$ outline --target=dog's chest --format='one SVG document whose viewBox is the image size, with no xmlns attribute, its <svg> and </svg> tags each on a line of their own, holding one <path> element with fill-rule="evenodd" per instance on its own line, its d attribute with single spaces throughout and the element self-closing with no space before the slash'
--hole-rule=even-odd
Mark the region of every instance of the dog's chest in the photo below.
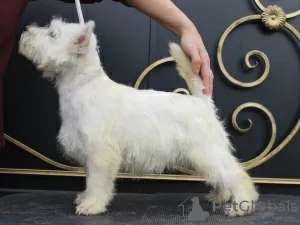
<svg viewBox="0 0 300 225">
<path fill-rule="evenodd" d="M 59 105 L 61 121 L 61 126 L 58 138 L 61 145 L 63 146 L 66 153 L 73 158 L 78 159 L 82 158 L 84 155 L 84 149 L 85 142 L 83 133 L 80 127 L 81 127 L 80 123 L 80 119 L 82 112 L 80 101 L 76 100 L 76 96 L 67 90 L 65 89 L 59 92 Z"/>
</svg>

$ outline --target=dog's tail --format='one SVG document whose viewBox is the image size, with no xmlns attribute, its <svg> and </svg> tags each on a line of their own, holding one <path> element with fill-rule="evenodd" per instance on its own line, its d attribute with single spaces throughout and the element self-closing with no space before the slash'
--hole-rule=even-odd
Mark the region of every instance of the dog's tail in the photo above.
<svg viewBox="0 0 300 225">
<path fill-rule="evenodd" d="M 174 43 L 170 43 L 169 46 L 169 50 L 170 54 L 175 61 L 177 70 L 180 75 L 186 82 L 189 89 L 194 96 L 202 97 L 204 96 L 203 91 L 202 93 L 204 87 L 201 79 L 200 76 L 193 73 L 192 69 L 192 65 L 191 61 L 178 44 Z"/>
</svg>

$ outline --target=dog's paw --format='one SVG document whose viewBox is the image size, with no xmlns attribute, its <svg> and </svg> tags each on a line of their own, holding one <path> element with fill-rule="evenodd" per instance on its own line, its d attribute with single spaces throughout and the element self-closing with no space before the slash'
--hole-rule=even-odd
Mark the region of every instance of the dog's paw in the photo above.
<svg viewBox="0 0 300 225">
<path fill-rule="evenodd" d="M 218 195 L 215 190 L 213 190 L 209 192 L 205 197 L 205 199 L 209 201 L 209 202 L 213 202 L 220 203 L 218 200 L 218 196 L 216 195 Z"/>
<path fill-rule="evenodd" d="M 243 211 L 239 209 L 230 208 L 226 210 L 225 213 L 226 216 L 235 217 L 239 216 L 243 216 L 247 215 L 246 212 Z"/>
<path fill-rule="evenodd" d="M 106 212 L 106 208 L 100 207 L 102 206 L 93 205 L 87 206 L 83 204 L 81 204 L 76 207 L 76 214 L 79 215 L 88 216 L 92 215 L 96 215 L 101 214 Z"/>
<path fill-rule="evenodd" d="M 226 205 L 230 207 L 225 207 L 225 215 L 233 217 L 241 216 L 245 216 L 250 214 L 254 212 L 255 208 L 255 204 L 254 202 L 242 201 L 240 202 L 235 202 L 234 204 L 232 203 L 228 205 Z"/>
<path fill-rule="evenodd" d="M 231 199 L 231 195 L 230 191 L 226 190 L 228 191 L 221 191 L 213 190 L 208 194 L 207 193 L 206 198 L 208 201 L 220 204 L 227 202 Z"/>
<path fill-rule="evenodd" d="M 94 193 L 94 194 L 89 193 L 85 191 L 77 195 L 77 197 L 75 200 L 75 204 L 77 204 L 76 209 L 76 214 L 79 215 L 86 215 L 84 216 L 95 215 L 100 214 L 106 212 L 106 207 L 103 203 L 102 199 Z"/>
<path fill-rule="evenodd" d="M 101 204 L 101 203 L 96 201 L 92 199 L 82 199 L 80 204 L 76 206 L 76 214 L 79 215 L 88 216 L 95 215 L 99 214 L 107 212 L 106 211 L 106 207 Z"/>
<path fill-rule="evenodd" d="M 236 217 L 240 216 L 238 217 L 245 216 L 251 214 L 253 210 L 251 209 L 245 209 L 230 207 L 232 208 L 230 208 L 226 210 L 225 211 L 225 215 L 232 217 Z"/>
</svg>

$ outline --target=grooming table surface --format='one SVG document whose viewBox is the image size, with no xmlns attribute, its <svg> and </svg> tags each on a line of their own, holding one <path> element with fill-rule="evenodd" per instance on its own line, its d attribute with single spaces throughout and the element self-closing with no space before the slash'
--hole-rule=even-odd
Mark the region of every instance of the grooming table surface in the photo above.
<svg viewBox="0 0 300 225">
<path fill-rule="evenodd" d="M 246 225 L 274 225 L 278 224 L 283 225 L 289 225 L 300 224 L 300 197 L 296 196 L 282 195 L 262 195 L 260 199 L 259 209 L 249 216 L 237 218 L 226 217 L 220 210 L 213 210 L 213 205 L 205 200 L 203 194 L 155 194 L 151 195 L 135 194 L 118 194 L 108 208 L 108 212 L 102 215 L 92 216 L 78 216 L 74 214 L 74 207 L 73 202 L 75 198 L 75 193 L 66 192 L 52 193 L 22 193 L 6 195 L 0 198 L 0 225 L 145 225 L 192 225 L 196 224 L 217 225 L 227 224 Z M 196 202 L 191 199 L 196 196 Z M 197 199 L 199 199 L 199 203 L 197 205 Z"/>
</svg>

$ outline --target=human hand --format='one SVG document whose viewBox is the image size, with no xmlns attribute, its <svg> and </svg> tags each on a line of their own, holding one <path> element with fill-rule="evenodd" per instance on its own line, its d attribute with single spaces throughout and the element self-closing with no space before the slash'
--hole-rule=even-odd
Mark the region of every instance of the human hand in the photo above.
<svg viewBox="0 0 300 225">
<path fill-rule="evenodd" d="M 192 64 L 193 72 L 202 76 L 204 88 L 203 92 L 206 96 L 207 95 L 211 96 L 213 91 L 213 73 L 210 67 L 210 59 L 203 42 L 201 37 L 196 28 L 192 27 L 194 28 L 183 29 L 182 33 L 181 34 L 181 45 L 186 54 L 191 58 Z"/>
</svg>

